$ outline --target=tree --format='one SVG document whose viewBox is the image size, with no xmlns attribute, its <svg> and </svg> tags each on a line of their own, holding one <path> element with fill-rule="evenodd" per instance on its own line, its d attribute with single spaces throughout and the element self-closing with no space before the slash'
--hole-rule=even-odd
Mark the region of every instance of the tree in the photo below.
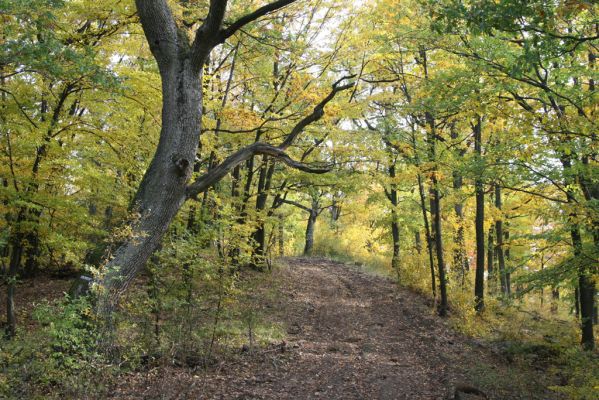
<svg viewBox="0 0 599 400">
<path fill-rule="evenodd" d="M 476 257 L 475 300 L 475 307 L 478 312 L 484 310 L 484 282 L 485 260 L 485 242 L 484 219 L 485 202 L 484 201 L 484 184 L 481 171 L 475 180 L 476 202 L 476 214 L 475 218 L 476 234 Z M 474 124 L 473 124 L 475 152 L 478 164 L 482 164 L 482 117 L 478 115 Z"/>
<path fill-rule="evenodd" d="M 156 151 L 133 200 L 133 205 L 136 215 L 131 224 L 131 235 L 116 250 L 113 257 L 107 262 L 103 276 L 99 282 L 103 289 L 98 304 L 98 312 L 105 317 L 109 317 L 119 298 L 157 247 L 174 217 L 185 202 L 201 193 L 220 180 L 239 164 L 257 154 L 262 154 L 275 157 L 290 166 L 311 172 L 324 172 L 325 170 L 312 169 L 291 159 L 285 152 L 305 127 L 323 117 L 325 105 L 331 101 L 338 92 L 350 88 L 351 84 L 343 83 L 343 79 L 337 81 L 328 95 L 314 107 L 313 112 L 299 121 L 278 146 L 257 142 L 236 151 L 206 173 L 189 184 L 197 151 L 201 129 L 202 105 L 202 79 L 203 67 L 212 49 L 226 40 L 245 25 L 294 2 L 290 0 L 275 1 L 241 17 L 227 27 L 222 26 L 228 4 L 226 0 L 212 0 L 206 17 L 194 33 L 192 40 L 188 39 L 184 21 L 177 21 L 170 7 L 165 0 L 138 1 L 136 3 L 141 23 L 149 46 L 158 65 L 162 81 L 162 124 L 160 138 Z"/>
</svg>

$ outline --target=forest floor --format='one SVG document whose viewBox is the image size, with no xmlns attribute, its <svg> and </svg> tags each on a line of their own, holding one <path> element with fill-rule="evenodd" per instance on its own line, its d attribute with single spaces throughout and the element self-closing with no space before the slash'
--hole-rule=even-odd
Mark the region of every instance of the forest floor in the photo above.
<svg viewBox="0 0 599 400">
<path fill-rule="evenodd" d="M 446 321 L 435 316 L 425 298 L 405 289 L 399 288 L 389 279 L 363 272 L 357 267 L 321 259 L 287 259 L 284 265 L 273 272 L 278 294 L 265 305 L 270 318 L 283 324 L 287 332 L 285 341 L 261 348 L 245 349 L 210 368 L 197 370 L 168 366 L 161 366 L 125 376 L 113 393 L 114 398 L 125 399 L 432 399 L 453 399 L 455 386 L 464 385 L 480 388 L 490 399 L 552 399 L 558 397 L 547 389 L 549 377 L 542 369 L 523 368 L 510 363 L 490 346 L 455 332 Z M 462 396 L 461 399 L 476 399 L 485 397 Z"/>
</svg>

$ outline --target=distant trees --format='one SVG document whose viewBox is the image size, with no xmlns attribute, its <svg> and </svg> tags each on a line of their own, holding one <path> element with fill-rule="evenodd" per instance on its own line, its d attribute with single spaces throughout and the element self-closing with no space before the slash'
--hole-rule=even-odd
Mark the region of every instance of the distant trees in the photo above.
<svg viewBox="0 0 599 400">
<path fill-rule="evenodd" d="M 396 5 L 383 1 L 362 25 L 371 47 L 364 50 L 361 92 L 370 107 L 364 114 L 368 121 L 367 128 L 393 139 L 381 145 L 397 152 L 390 172 L 408 166 L 414 169 L 418 191 L 404 187 L 402 196 L 419 193 L 431 265 L 437 265 L 431 277 L 433 295 L 442 294 L 438 312 L 444 315 L 444 292 L 448 280 L 457 279 L 468 264 L 466 253 L 476 255 L 473 304 L 481 312 L 484 307 L 485 286 L 494 287 L 496 278 L 501 298 L 513 297 L 512 276 L 519 283 L 518 297 L 535 286 L 577 283 L 570 289 L 581 304 L 581 341 L 586 348 L 594 347 L 592 316 L 599 249 L 594 228 L 598 213 L 593 194 L 597 185 L 593 178 L 597 169 L 595 70 L 597 31 L 593 17 L 596 7 L 583 2 L 514 2 L 508 0 L 462 5 L 452 2 L 419 3 Z M 543 261 L 543 271 L 534 263 L 535 258 L 518 237 L 549 246 L 556 256 L 548 269 Z M 391 224 L 388 232 L 390 257 L 395 268 L 396 263 L 398 228 Z M 388 192 L 410 175 L 390 173 L 390 178 L 380 178 Z M 446 274 L 444 254 L 452 248 L 454 256 L 448 267 L 456 273 Z M 540 224 L 547 224 L 552 234 L 536 235 Z M 560 241 L 571 242 L 570 256 L 565 256 Z M 589 223 L 584 229 L 580 222 L 583 214 Z M 456 213 L 452 216 L 445 211 L 451 204 Z M 402 212 L 392 200 L 393 213 Z M 450 234 L 452 241 L 442 240 L 443 234 Z M 444 207 L 442 198 L 452 203 Z M 449 232 L 442 224 L 453 227 Z"/>
<path fill-rule="evenodd" d="M 119 87 L 129 72 L 116 73 L 119 68 L 104 56 L 133 19 L 125 16 L 129 10 L 122 4 L 107 10 L 89 3 L 67 11 L 68 4 L 40 0 L 32 2 L 5 2 L 2 14 L 3 32 L 0 41 L 0 124 L 1 146 L 0 160 L 2 227 L 0 245 L 3 261 L 7 260 L 7 296 L 6 307 L 8 336 L 14 336 L 16 327 L 15 304 L 14 296 L 18 279 L 35 276 L 42 268 L 65 268 L 78 262 L 78 253 L 92 255 L 94 240 L 102 241 L 102 229 L 110 227 L 122 212 L 118 199 L 129 195 L 129 179 L 139 164 L 125 153 L 121 141 L 129 135 L 129 144 L 134 143 L 136 135 L 130 128 L 117 122 L 125 114 L 120 110 L 112 110 L 110 104 L 118 100 L 124 110 L 131 104 Z M 143 114 L 145 110 L 128 114 L 133 119 Z M 145 123 L 137 120 L 132 122 L 136 130 Z M 145 147 L 139 146 L 137 156 L 144 155 Z M 104 174 L 96 173 L 101 168 Z"/>
<path fill-rule="evenodd" d="M 0 258 L 7 289 L 7 333 L 14 336 L 16 325 L 14 296 L 18 280 L 42 269 L 82 269 L 84 264 L 101 265 L 99 312 L 109 317 L 121 295 L 165 237 L 197 236 L 198 251 L 213 251 L 225 264 L 261 269 L 276 247 L 293 246 L 308 256 L 321 248 L 318 238 L 330 234 L 338 247 L 346 240 L 361 252 L 384 257 L 401 281 L 425 280 L 440 315 L 447 315 L 454 299 L 471 299 L 469 306 L 482 313 L 486 304 L 505 303 L 547 286 L 580 313 L 581 343 L 593 349 L 599 250 L 599 182 L 597 178 L 597 5 L 575 1 L 484 1 L 464 4 L 451 1 L 374 1 L 363 7 L 348 1 L 281 1 L 248 3 L 219 0 L 203 2 L 136 1 L 136 8 L 118 1 L 77 3 L 36 0 L 7 2 L 0 42 L 0 209 L 1 213 Z M 318 216 L 326 210 L 332 211 L 328 228 Z"/>
</svg>

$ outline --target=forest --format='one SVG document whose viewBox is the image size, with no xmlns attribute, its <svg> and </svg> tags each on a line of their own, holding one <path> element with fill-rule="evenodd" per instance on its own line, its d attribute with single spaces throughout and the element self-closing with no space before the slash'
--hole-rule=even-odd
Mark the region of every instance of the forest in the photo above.
<svg viewBox="0 0 599 400">
<path fill-rule="evenodd" d="M 599 176 L 598 103 L 599 3 L 587 0 L 0 0 L 0 399 L 599 399 L 598 305 L 599 261 Z"/>
</svg>

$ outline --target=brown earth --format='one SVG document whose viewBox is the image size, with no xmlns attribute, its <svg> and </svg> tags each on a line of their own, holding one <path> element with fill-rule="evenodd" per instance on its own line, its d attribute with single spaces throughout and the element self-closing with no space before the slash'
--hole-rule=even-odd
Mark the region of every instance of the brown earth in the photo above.
<svg viewBox="0 0 599 400">
<path fill-rule="evenodd" d="M 477 387 L 492 399 L 551 399 L 557 396 L 546 390 L 542 371 L 517 369 L 483 344 L 452 331 L 447 321 L 435 316 L 424 298 L 404 289 L 400 289 L 390 280 L 364 273 L 357 268 L 323 259 L 287 259 L 287 265 L 275 272 L 280 294 L 267 308 L 273 310 L 270 317 L 285 324 L 288 334 L 285 342 L 250 352 L 246 351 L 206 371 L 172 367 L 160 367 L 129 375 L 118 386 L 112 397 L 122 399 L 419 399 L 453 399 L 456 386 L 460 385 Z M 462 400 L 485 397 L 461 396 Z"/>
</svg>

